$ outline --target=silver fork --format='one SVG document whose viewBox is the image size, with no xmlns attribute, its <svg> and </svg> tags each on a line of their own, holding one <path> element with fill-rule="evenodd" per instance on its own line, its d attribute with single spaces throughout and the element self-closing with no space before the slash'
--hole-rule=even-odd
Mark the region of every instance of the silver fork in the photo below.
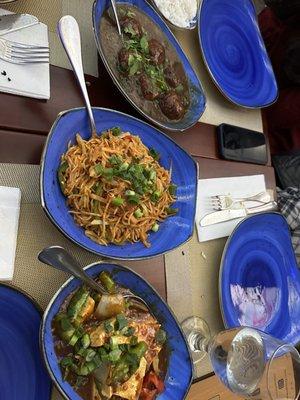
<svg viewBox="0 0 300 400">
<path fill-rule="evenodd" d="M 0 39 L 0 58 L 5 61 L 16 64 L 41 63 L 49 63 L 49 47 L 45 46 L 31 45 L 14 42 L 1 38 Z"/>
<path fill-rule="evenodd" d="M 253 196 L 237 198 L 233 198 L 232 196 L 228 195 L 221 195 L 211 196 L 212 205 L 214 210 L 220 211 L 221 210 L 225 210 L 230 208 L 235 205 L 234 204 L 246 202 L 257 202 L 263 204 L 269 203 L 272 200 L 270 194 L 267 192 L 262 192 Z"/>
</svg>

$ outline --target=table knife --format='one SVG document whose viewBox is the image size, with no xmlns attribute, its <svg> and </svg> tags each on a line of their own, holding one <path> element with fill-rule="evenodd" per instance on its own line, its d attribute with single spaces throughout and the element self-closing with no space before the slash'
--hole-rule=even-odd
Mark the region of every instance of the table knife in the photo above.
<svg viewBox="0 0 300 400">
<path fill-rule="evenodd" d="M 277 209 L 277 203 L 273 201 L 258 207 L 249 208 L 229 209 L 218 211 L 205 215 L 200 221 L 200 226 L 207 226 L 227 221 L 234 219 L 245 217 L 245 216 L 258 213 Z"/>
<path fill-rule="evenodd" d="M 0 36 L 4 35 L 8 33 L 35 25 L 39 23 L 39 21 L 37 17 L 27 14 L 7 14 L 5 15 L 1 15 L 0 18 Z"/>
</svg>

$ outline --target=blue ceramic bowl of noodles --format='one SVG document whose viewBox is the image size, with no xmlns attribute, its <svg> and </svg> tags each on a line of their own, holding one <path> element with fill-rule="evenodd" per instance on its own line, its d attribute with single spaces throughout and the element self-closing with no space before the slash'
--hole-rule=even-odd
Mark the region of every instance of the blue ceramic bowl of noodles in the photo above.
<svg viewBox="0 0 300 400">
<path fill-rule="evenodd" d="M 41 203 L 47 215 L 54 224 L 66 237 L 87 250 L 96 254 L 113 259 L 135 260 L 155 257 L 175 249 L 190 239 L 193 234 L 196 208 L 196 199 L 198 175 L 197 165 L 191 156 L 166 135 L 144 122 L 123 113 L 103 108 L 93 108 L 94 115 L 98 132 L 102 132 L 117 125 L 122 131 L 126 131 L 139 136 L 144 144 L 149 148 L 153 148 L 160 153 L 160 165 L 169 170 L 172 162 L 172 182 L 177 185 L 176 202 L 171 206 L 178 209 L 178 213 L 162 222 L 159 231 L 149 233 L 149 241 L 152 247 L 146 248 L 142 242 L 128 243 L 121 245 L 110 244 L 106 246 L 98 244 L 86 236 L 83 228 L 76 224 L 69 210 L 65 197 L 61 191 L 57 176 L 57 171 L 59 167 L 62 154 L 67 150 L 69 143 L 75 143 L 75 137 L 78 132 L 85 139 L 90 139 L 90 128 L 87 113 L 85 107 L 62 112 L 58 117 L 49 133 L 42 157 L 40 181 Z"/>
<path fill-rule="evenodd" d="M 164 383 L 165 389 L 157 398 L 157 400 L 176 400 L 185 398 L 192 382 L 193 374 L 193 368 L 191 358 L 185 338 L 178 322 L 169 307 L 151 285 L 145 281 L 142 277 L 128 268 L 119 265 L 102 263 L 95 263 L 85 267 L 85 272 L 91 277 L 96 278 L 104 270 L 110 273 L 117 284 L 129 289 L 135 294 L 143 298 L 147 303 L 151 312 L 161 325 L 167 334 L 166 349 L 167 358 Z M 40 342 L 46 366 L 53 381 L 64 398 L 71 400 L 81 400 L 81 397 L 77 394 L 69 383 L 63 380 L 57 357 L 54 348 L 54 339 L 51 326 L 53 319 L 58 312 L 62 304 L 67 297 L 82 284 L 78 279 L 70 278 L 62 286 L 53 297 L 45 311 L 40 331 Z"/>
</svg>

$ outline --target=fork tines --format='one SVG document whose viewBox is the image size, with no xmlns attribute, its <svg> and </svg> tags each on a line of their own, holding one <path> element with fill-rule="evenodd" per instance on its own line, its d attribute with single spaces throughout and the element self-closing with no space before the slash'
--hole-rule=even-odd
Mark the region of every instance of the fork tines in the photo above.
<svg viewBox="0 0 300 400">
<path fill-rule="evenodd" d="M 17 64 L 38 63 L 49 63 L 49 47 L 47 46 L 32 45 L 14 42 L 9 41 L 2 38 L 0 38 L 0 58 L 6 61 Z"/>
</svg>

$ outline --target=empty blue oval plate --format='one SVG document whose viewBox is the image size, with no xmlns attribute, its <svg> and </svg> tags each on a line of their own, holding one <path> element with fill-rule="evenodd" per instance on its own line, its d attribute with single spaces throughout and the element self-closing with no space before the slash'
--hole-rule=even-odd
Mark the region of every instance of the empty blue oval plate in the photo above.
<svg viewBox="0 0 300 400">
<path fill-rule="evenodd" d="M 61 113 L 49 133 L 42 160 L 41 175 L 41 202 L 45 211 L 57 228 L 70 239 L 87 250 L 106 257 L 118 259 L 140 259 L 154 257 L 174 249 L 191 238 L 193 233 L 196 208 L 197 178 L 197 165 L 192 157 L 167 136 L 151 126 L 133 117 L 113 110 L 93 108 L 94 115 L 98 132 L 104 131 L 115 126 L 121 127 L 122 131 L 129 132 L 140 137 L 144 144 L 150 148 L 155 148 L 161 155 L 160 164 L 169 170 L 172 162 L 172 180 L 177 186 L 177 200 L 173 206 L 179 210 L 177 214 L 167 219 L 160 224 L 160 228 L 157 233 L 151 232 L 149 236 L 151 247 L 147 248 L 140 242 L 133 244 L 129 243 L 119 246 L 112 244 L 105 246 L 98 244 L 87 237 L 83 229 L 75 223 L 67 205 L 65 196 L 62 194 L 57 177 L 57 172 L 62 154 L 67 150 L 69 142 L 74 143 L 76 133 L 80 133 L 84 140 L 90 138 L 90 129 L 86 109 L 75 109 Z"/>
<path fill-rule="evenodd" d="M 213 79 L 220 90 L 229 100 L 238 105 L 253 108 L 265 107 L 275 102 L 278 96 L 278 90 L 275 76 L 258 26 L 255 6 L 251 0 L 203 0 L 200 7 L 199 22 L 199 39 L 205 63 Z"/>
<path fill-rule="evenodd" d="M 167 334 L 167 370 L 164 383 L 166 388 L 163 393 L 157 397 L 160 400 L 177 400 L 185 398 L 191 385 L 193 374 L 193 370 L 192 363 L 187 344 L 182 331 L 175 317 L 167 305 L 155 290 L 140 276 L 131 270 L 120 265 L 101 263 L 99 264 L 95 263 L 85 268 L 86 273 L 92 277 L 96 277 L 104 270 L 109 271 L 118 284 L 130 289 L 135 294 L 142 297 L 147 303 L 151 311 Z M 51 324 L 54 317 L 58 312 L 61 305 L 69 294 L 75 290 L 81 284 L 76 278 L 70 278 L 59 290 L 54 296 L 47 308 L 44 314 L 41 330 L 41 346 L 48 371 L 54 382 L 63 396 L 67 399 L 72 400 L 80 400 L 81 398 L 73 389 L 69 383 L 63 381 L 57 358 L 55 352 Z"/>
<path fill-rule="evenodd" d="M 300 277 L 291 241 L 289 227 L 284 217 L 278 213 L 265 213 L 249 217 L 240 223 L 229 238 L 225 247 L 221 264 L 219 285 L 221 308 L 225 327 L 230 328 L 238 326 L 248 326 L 259 329 L 287 342 L 297 344 L 300 340 Z"/>
<path fill-rule="evenodd" d="M 41 312 L 36 305 L 27 295 L 16 288 L 1 283 L 0 286 L 0 391 L 0 400 L 49 400 L 51 396 L 51 381 L 44 366 L 39 347 L 39 331 L 41 319 Z"/>
<path fill-rule="evenodd" d="M 110 0 L 95 0 L 93 10 L 93 25 L 95 38 L 98 50 L 102 60 L 106 68 L 113 80 L 115 84 L 128 101 L 145 117 L 153 123 L 162 128 L 174 131 L 183 131 L 189 128 L 198 122 L 205 109 L 206 103 L 204 92 L 198 77 L 188 59 L 177 40 L 165 22 L 148 2 L 144 0 L 117 0 L 115 3 L 137 7 L 142 12 L 143 12 L 158 26 L 175 50 L 184 68 L 188 80 L 190 91 L 190 105 L 186 113 L 182 119 L 178 121 L 161 121 L 151 117 L 148 113 L 143 110 L 133 101 L 131 96 L 124 90 L 120 81 L 109 65 L 103 52 L 99 30 L 100 22 L 104 12 L 111 6 Z"/>
</svg>

